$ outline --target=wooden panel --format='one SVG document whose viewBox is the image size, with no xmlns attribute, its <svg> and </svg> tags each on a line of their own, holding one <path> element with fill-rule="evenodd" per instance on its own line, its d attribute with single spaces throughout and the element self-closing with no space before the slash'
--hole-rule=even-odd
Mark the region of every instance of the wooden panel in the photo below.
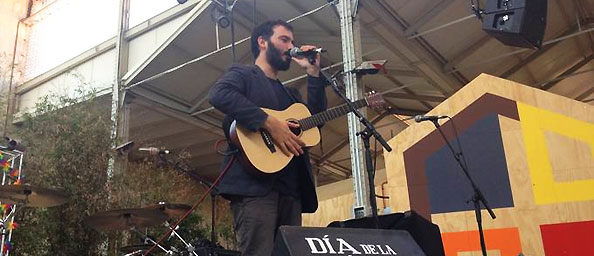
<svg viewBox="0 0 594 256">
<path fill-rule="evenodd" d="M 594 179 L 594 173 L 588 171 L 594 168 L 594 158 L 591 153 L 592 151 L 592 147 L 586 143 L 581 141 L 572 139 L 568 137 L 555 133 L 547 131 L 545 133 L 547 145 L 549 152 L 550 161 L 552 166 L 554 178 L 557 181 L 566 181 L 588 179 Z M 575 157 L 556 157 L 554 156 L 569 155 Z"/>
<path fill-rule="evenodd" d="M 353 184 L 352 178 L 344 180 L 319 187 L 317 187 L 317 191 L 319 204 L 318 210 L 312 214 L 303 214 L 303 226 L 323 227 L 327 226 L 330 222 L 339 220 L 341 221 L 353 218 L 353 207 L 354 203 Z M 385 170 L 377 170 L 375 179 L 376 187 L 375 191 L 376 195 L 387 195 L 387 187 Z M 382 212 L 384 208 L 390 204 L 391 197 L 387 200 L 377 199 L 378 212 Z M 384 193 L 382 193 L 382 185 L 383 183 Z"/>
<path fill-rule="evenodd" d="M 545 251 L 541 231 L 542 226 L 559 223 L 577 227 L 594 219 L 594 193 L 592 189 L 594 185 L 594 107 L 580 102 L 510 81 L 483 74 L 431 111 L 428 115 L 448 115 L 461 122 L 468 121 L 459 131 L 462 135 L 469 128 L 478 123 L 483 112 L 472 111 L 468 112 L 470 108 L 481 109 L 489 106 L 476 106 L 476 104 L 493 104 L 478 100 L 487 95 L 507 100 L 515 106 L 518 116 L 505 114 L 499 107 L 488 111 L 498 113 L 500 135 L 502 140 L 510 186 L 513 197 L 513 206 L 494 209 L 497 218 L 493 220 L 483 210 L 483 225 L 486 232 L 504 229 L 517 229 L 522 251 L 525 255 L 544 255 Z M 395 211 L 406 211 L 419 199 L 419 194 L 431 195 L 425 191 L 429 189 L 417 180 L 415 184 L 407 184 L 411 171 L 406 169 L 405 152 L 435 133 L 435 127 L 429 122 L 412 125 L 388 142 L 395 150 L 385 155 L 388 194 L 397 196 L 390 201 L 390 206 Z M 429 215 L 432 221 L 439 225 L 443 235 L 453 234 L 461 232 L 476 232 L 477 226 L 474 211 L 456 211 Z M 487 246 L 496 255 L 518 255 L 519 252 L 499 250 L 489 246 L 499 242 L 487 237 Z M 480 255 L 480 251 L 464 251 L 447 255 Z M 477 248 L 477 241 L 469 241 L 468 248 Z M 474 149 L 465 147 L 466 152 Z M 450 245 L 444 240 L 446 247 Z M 422 158 L 418 161 L 427 161 Z"/>
<path fill-rule="evenodd" d="M 527 255 L 544 255 L 547 248 L 559 249 L 559 245 L 546 244 L 541 230 L 550 230 L 550 224 L 560 224 L 586 231 L 594 218 L 594 194 L 590 183 L 594 181 L 594 107 L 540 90 L 488 75 L 481 75 L 430 112 L 429 115 L 450 115 L 455 120 L 461 137 L 470 132 L 475 132 L 474 127 L 485 120 L 483 116 L 497 114 L 498 125 L 491 127 L 499 130 L 495 133 L 486 130 L 489 134 L 501 137 L 503 155 L 513 202 L 512 206 L 500 207 L 493 210 L 498 217 L 492 221 L 483 210 L 483 224 L 487 237 L 486 241 L 489 255 L 517 255 L 521 252 Z M 385 201 L 378 199 L 378 208 L 382 208 L 385 202 L 394 213 L 409 210 L 416 200 L 431 196 L 426 178 L 411 178 L 407 166 L 404 152 L 420 145 L 431 145 L 432 149 L 419 150 L 424 156 L 414 156 L 424 166 L 433 152 L 443 147 L 432 144 L 439 141 L 434 126 L 428 122 L 412 125 L 389 141 L 394 150 L 385 154 L 386 169 L 385 173 L 387 184 L 376 178 L 376 192 L 380 195 L 382 191 L 391 198 Z M 454 237 L 462 234 L 469 237 L 464 242 L 444 239 L 444 244 L 449 250 L 447 255 L 480 255 L 476 220 L 473 210 L 463 210 L 455 212 L 431 213 L 427 217 L 440 226 L 443 237 Z M 304 226 L 325 226 L 332 221 L 350 219 L 352 215 L 353 196 L 351 179 L 319 187 L 320 209 L 314 214 L 304 215 Z M 507 244 L 501 242 L 501 231 L 513 231 L 513 241 Z M 435 141 L 428 143 L 418 143 L 430 136 Z M 548 232 L 547 241 L 554 241 Z M 588 251 L 591 247 L 585 247 L 580 251 Z M 448 135 L 451 141 L 454 135 Z M 431 207 L 424 209 L 429 212 Z M 466 159 L 470 162 L 476 159 Z"/>
</svg>

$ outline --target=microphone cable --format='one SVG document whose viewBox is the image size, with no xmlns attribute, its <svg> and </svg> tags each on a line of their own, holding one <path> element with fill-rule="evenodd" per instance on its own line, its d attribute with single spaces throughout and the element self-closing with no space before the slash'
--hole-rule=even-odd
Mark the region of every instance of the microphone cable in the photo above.
<svg viewBox="0 0 594 256">
<path fill-rule="evenodd" d="M 195 204 L 173 225 L 170 226 L 167 232 L 162 235 L 143 255 L 141 256 L 146 256 L 150 254 L 157 246 L 160 243 L 166 238 L 178 227 L 180 223 L 184 220 L 193 212 L 195 208 L 201 204 L 204 200 L 219 183 L 222 178 L 230 168 L 235 159 L 235 155 L 231 155 L 231 157 L 229 161 L 217 178 L 213 183 Z"/>
</svg>

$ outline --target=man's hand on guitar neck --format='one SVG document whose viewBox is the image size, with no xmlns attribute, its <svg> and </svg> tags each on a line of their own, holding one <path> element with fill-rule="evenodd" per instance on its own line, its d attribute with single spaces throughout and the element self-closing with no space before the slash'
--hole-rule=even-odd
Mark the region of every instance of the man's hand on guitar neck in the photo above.
<svg viewBox="0 0 594 256">
<path fill-rule="evenodd" d="M 305 145 L 296 135 L 291 132 L 290 128 L 296 128 L 300 126 L 298 124 L 282 121 L 274 117 L 269 115 L 264 124 L 264 127 L 270 134 L 275 143 L 281 150 L 285 155 L 290 156 L 291 153 L 297 156 L 303 154 L 303 149 L 302 149 Z"/>
</svg>

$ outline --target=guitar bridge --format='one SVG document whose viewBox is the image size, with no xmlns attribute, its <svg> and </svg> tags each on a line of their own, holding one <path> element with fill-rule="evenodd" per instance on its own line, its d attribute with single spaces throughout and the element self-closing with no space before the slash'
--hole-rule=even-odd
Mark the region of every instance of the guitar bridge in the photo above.
<svg viewBox="0 0 594 256">
<path fill-rule="evenodd" d="M 276 149 L 271 137 L 270 133 L 266 130 L 264 129 L 260 129 L 260 133 L 265 144 L 272 154 L 276 152 Z"/>
</svg>

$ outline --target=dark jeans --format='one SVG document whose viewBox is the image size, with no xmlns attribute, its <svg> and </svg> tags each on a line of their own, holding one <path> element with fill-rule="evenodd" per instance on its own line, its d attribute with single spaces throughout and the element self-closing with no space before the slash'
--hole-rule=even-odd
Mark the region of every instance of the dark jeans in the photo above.
<svg viewBox="0 0 594 256">
<path fill-rule="evenodd" d="M 234 226 L 237 237 L 238 246 L 243 256 L 267 256 L 271 255 L 274 244 L 276 232 L 279 226 L 284 225 L 301 226 L 301 204 L 300 200 L 290 196 L 282 195 L 275 191 L 273 191 L 263 197 L 235 197 L 231 198 L 231 208 L 234 219 Z"/>
</svg>

